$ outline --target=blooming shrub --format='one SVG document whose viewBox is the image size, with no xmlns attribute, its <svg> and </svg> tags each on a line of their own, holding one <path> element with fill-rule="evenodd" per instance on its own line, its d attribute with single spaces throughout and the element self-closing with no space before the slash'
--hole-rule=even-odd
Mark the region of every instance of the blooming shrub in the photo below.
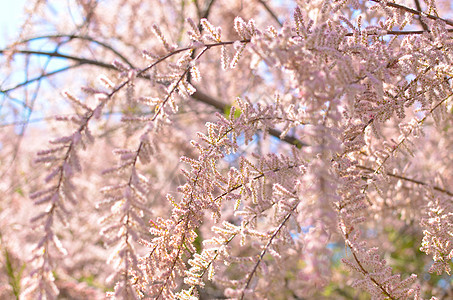
<svg viewBox="0 0 453 300">
<path fill-rule="evenodd" d="M 3 74 L 8 75 L 1 85 L 2 99 L 0 154 L 2 180 L 0 184 L 1 297 L 23 299 L 303 299 L 445 299 L 453 297 L 450 274 L 453 254 L 453 180 L 452 31 L 450 1 L 388 0 L 207 1 L 77 0 L 67 2 L 34 0 L 27 5 L 25 22 L 17 39 L 1 51 Z"/>
</svg>

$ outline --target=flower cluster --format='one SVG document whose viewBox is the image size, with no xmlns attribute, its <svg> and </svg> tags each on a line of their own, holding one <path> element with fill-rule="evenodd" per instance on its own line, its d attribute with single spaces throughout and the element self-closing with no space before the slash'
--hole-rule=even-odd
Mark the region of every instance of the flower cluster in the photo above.
<svg viewBox="0 0 453 300">
<path fill-rule="evenodd" d="M 5 95 L 1 115 L 0 134 L 0 190 L 5 198 L 0 200 L 0 298 L 47 299 L 67 298 L 158 299 L 283 299 L 318 298 L 349 299 L 369 295 L 373 299 L 419 299 L 451 294 L 445 283 L 451 271 L 453 223 L 452 215 L 453 149 L 452 130 L 453 22 L 447 18 L 452 12 L 449 1 L 394 1 L 372 0 L 297 0 L 291 5 L 278 1 L 196 1 L 152 0 L 72 1 L 66 17 L 54 18 L 53 1 L 34 1 L 40 9 L 36 16 L 29 14 L 18 42 L 0 51 L 12 68 L 12 76 L 0 85 L 0 92 Z M 31 158 L 36 143 L 29 130 L 38 136 L 51 133 L 50 146 Z M 39 111 L 43 121 L 56 110 L 60 113 L 46 126 L 32 125 L 30 115 Z M 66 103 L 44 95 L 63 84 Z M 17 62 L 13 58 L 27 56 L 25 76 L 17 76 Z M 69 63 L 65 67 L 50 63 L 57 58 Z M 73 20 L 75 24 L 59 24 L 54 19 Z M 38 21 L 49 20 L 41 29 Z M 35 35 L 50 28 L 52 33 Z M 24 205 L 31 199 L 34 205 Z"/>
</svg>

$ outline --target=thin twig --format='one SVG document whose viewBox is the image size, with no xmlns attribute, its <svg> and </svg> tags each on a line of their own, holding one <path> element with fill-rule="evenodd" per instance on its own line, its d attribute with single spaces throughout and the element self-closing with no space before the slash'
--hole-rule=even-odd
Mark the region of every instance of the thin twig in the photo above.
<svg viewBox="0 0 453 300">
<path fill-rule="evenodd" d="M 85 63 L 81 62 L 76 64 L 68 66 L 65 67 L 51 72 L 43 73 L 39 76 L 31 79 L 29 79 L 11 88 L 6 89 L 4 90 L 0 90 L 0 93 L 7 93 L 12 91 L 16 89 L 27 85 L 34 82 L 51 76 L 60 73 L 67 71 L 67 70 L 76 68 L 85 64 L 87 63 Z"/>
<path fill-rule="evenodd" d="M 211 0 L 207 6 L 203 15 L 202 18 L 206 18 L 207 19 L 209 15 L 215 1 L 216 0 Z"/>
<path fill-rule="evenodd" d="M 423 30 L 428 31 L 429 29 L 427 25 L 420 17 L 419 15 L 418 19 L 423 29 Z M 414 2 L 418 11 L 422 12 L 421 6 L 419 0 L 414 0 Z"/>
<path fill-rule="evenodd" d="M 426 186 L 430 186 L 435 190 L 446 194 L 453 197 L 453 192 L 450 191 L 442 188 L 438 186 L 433 186 L 425 182 L 411 178 L 396 174 L 394 174 L 390 172 L 386 172 L 386 173 L 388 176 L 396 178 L 410 182 L 420 185 Z M 361 169 L 366 170 L 372 172 L 374 172 L 374 169 L 364 166 L 360 165 L 356 166 Z"/>
<path fill-rule="evenodd" d="M 395 35 L 399 36 L 421 34 L 425 33 L 429 33 L 432 31 L 428 30 L 405 30 L 401 31 L 395 30 L 382 30 L 382 33 L 376 32 L 378 33 L 367 33 L 368 36 L 385 35 Z M 349 32 L 344 35 L 348 37 L 353 37 L 355 33 Z M 452 33 L 453 31 L 453 29 L 447 29 L 446 31 L 450 33 Z"/>
<path fill-rule="evenodd" d="M 34 50 L 15 50 L 14 52 L 19 54 L 30 55 L 38 55 L 50 57 L 60 58 L 72 60 L 81 63 L 94 65 L 105 68 L 110 69 L 116 70 L 116 68 L 111 64 L 105 63 L 100 61 L 88 59 L 70 55 L 68 55 L 57 52 L 38 51 Z M 9 50 L 0 50 L 0 54 L 5 54 L 11 51 Z"/>
<path fill-rule="evenodd" d="M 433 20 L 438 20 L 442 21 L 451 26 L 453 26 L 453 21 L 452 21 L 442 18 L 432 15 L 423 13 L 423 12 L 417 10 L 398 4 L 390 2 L 385 2 L 381 0 L 368 0 L 370 1 L 382 4 L 391 7 L 403 10 L 409 13 L 411 13 L 418 16 L 422 16 Z"/>
<path fill-rule="evenodd" d="M 101 46 L 109 50 L 116 55 L 127 64 L 132 68 L 135 68 L 131 62 L 123 55 L 118 51 L 115 49 L 110 45 L 104 42 L 102 42 L 92 37 L 83 35 L 71 34 L 56 34 L 52 35 L 46 35 L 38 36 L 22 40 L 14 43 L 14 45 L 25 44 L 29 42 L 41 39 L 50 39 L 67 38 L 70 40 L 76 39 L 89 41 Z"/>
<path fill-rule="evenodd" d="M 266 2 L 262 0 L 258 0 L 258 2 L 260 2 L 266 10 L 279 25 L 281 27 L 284 25 L 281 22 L 278 18 L 278 17 L 267 4 Z"/>
<path fill-rule="evenodd" d="M 250 283 L 252 278 L 256 271 L 265 254 L 271 245 L 274 239 L 283 227 L 299 204 L 299 200 L 288 213 L 285 217 L 284 219 L 275 231 L 267 243 L 263 250 L 262 250 L 258 260 L 249 274 L 246 284 L 241 294 L 241 300 L 243 299 L 245 295 L 245 291 L 248 287 Z"/>
</svg>

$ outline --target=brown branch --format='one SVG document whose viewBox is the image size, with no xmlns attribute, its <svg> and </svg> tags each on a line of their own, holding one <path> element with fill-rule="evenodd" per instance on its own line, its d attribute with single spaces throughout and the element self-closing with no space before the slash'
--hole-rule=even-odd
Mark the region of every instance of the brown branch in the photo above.
<svg viewBox="0 0 453 300">
<path fill-rule="evenodd" d="M 206 19 L 207 19 L 209 15 L 215 1 L 216 0 L 211 0 L 207 6 L 203 15 L 201 19 L 205 18 Z"/>
<path fill-rule="evenodd" d="M 6 89 L 4 90 L 0 90 L 0 93 L 7 93 L 12 91 L 23 86 L 25 86 L 29 84 L 51 76 L 60 73 L 64 72 L 70 69 L 76 68 L 85 64 L 87 63 L 80 62 L 51 72 L 43 73 L 39 76 L 31 79 L 29 79 L 11 88 Z"/>
<path fill-rule="evenodd" d="M 419 17 L 418 18 L 418 19 L 424 31 L 428 31 L 429 29 L 426 23 Z M 422 12 L 421 6 L 419 0 L 414 0 L 414 2 L 418 11 Z"/>
<path fill-rule="evenodd" d="M 75 39 L 85 40 L 91 42 L 92 42 L 105 48 L 109 50 L 116 55 L 127 64 L 132 68 L 135 68 L 131 62 L 124 56 L 110 45 L 104 42 L 102 42 L 93 38 L 89 36 L 80 35 L 74 34 L 55 34 L 53 35 L 46 35 L 38 36 L 22 40 L 14 43 L 14 45 L 25 44 L 29 42 L 41 39 L 49 39 L 68 38 L 68 41 Z"/>
<path fill-rule="evenodd" d="M 365 278 L 366 277 L 367 277 L 381 290 L 383 294 L 389 298 L 389 299 L 396 300 L 396 298 L 391 295 L 384 285 L 380 283 L 364 268 L 356 254 L 352 245 L 348 242 L 348 245 L 355 260 L 361 271 Z M 349 239 L 348 235 L 346 235 L 346 238 Z"/>
<path fill-rule="evenodd" d="M 430 33 L 432 31 L 428 30 L 409 30 L 405 31 L 391 30 L 382 30 L 382 32 L 385 33 L 381 35 L 396 35 L 401 36 L 405 35 L 418 34 L 422 34 L 426 32 Z M 346 33 L 345 36 L 350 37 L 354 36 L 354 33 L 350 32 L 348 33 Z M 380 33 L 368 33 L 368 36 L 373 36 L 380 35 Z M 450 33 L 452 33 L 453 31 L 453 29 L 447 29 L 446 31 Z"/>
<path fill-rule="evenodd" d="M 278 17 L 267 4 L 266 2 L 262 0 L 258 0 L 260 3 L 272 17 L 279 25 L 281 28 L 283 25 L 279 19 L 278 18 Z"/>
<path fill-rule="evenodd" d="M 75 56 L 63 54 L 58 52 L 34 51 L 36 50 L 14 50 L 13 52 L 15 53 L 27 55 L 34 55 L 51 57 L 58 58 L 66 59 L 70 60 L 75 61 L 82 64 L 88 64 L 98 66 L 104 68 L 114 70 L 118 70 L 111 64 L 110 64 L 103 62 Z M 0 54 L 5 54 L 11 51 L 9 50 L 0 50 Z"/>
<path fill-rule="evenodd" d="M 370 1 L 382 4 L 391 7 L 403 10 L 409 13 L 422 17 L 422 16 L 433 20 L 438 20 L 442 21 L 451 26 L 453 26 L 453 21 L 452 21 L 435 16 L 434 15 L 426 14 L 420 11 L 398 4 L 390 2 L 385 2 L 381 0 L 368 0 Z"/>
<path fill-rule="evenodd" d="M 420 185 L 426 186 L 430 186 L 435 190 L 446 194 L 453 197 L 453 192 L 450 191 L 442 188 L 438 186 L 432 186 L 429 184 L 425 182 L 411 178 L 406 177 L 401 175 L 395 174 L 389 172 L 385 172 L 388 176 L 403 180 L 414 183 Z M 358 165 L 357 167 L 361 169 L 366 170 L 372 172 L 376 171 L 375 170 L 366 166 Z"/>
</svg>

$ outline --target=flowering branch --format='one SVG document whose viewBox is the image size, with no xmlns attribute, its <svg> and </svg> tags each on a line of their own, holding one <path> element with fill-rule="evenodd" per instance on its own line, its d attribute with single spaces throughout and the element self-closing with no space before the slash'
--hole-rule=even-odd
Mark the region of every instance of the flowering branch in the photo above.
<svg viewBox="0 0 453 300">
<path fill-rule="evenodd" d="M 260 254 L 258 259 L 252 270 L 248 275 L 248 278 L 244 288 L 243 289 L 241 293 L 241 300 L 244 299 L 245 294 L 244 293 L 245 291 L 248 287 L 250 283 L 252 278 L 256 271 L 265 254 L 269 247 L 272 243 L 274 239 L 281 230 L 285 225 L 285 224 L 289 219 L 291 215 L 295 210 L 300 202 L 296 202 L 296 203 L 293 207 L 288 213 L 280 224 L 275 230 L 269 239 L 267 243 Z"/>
</svg>

